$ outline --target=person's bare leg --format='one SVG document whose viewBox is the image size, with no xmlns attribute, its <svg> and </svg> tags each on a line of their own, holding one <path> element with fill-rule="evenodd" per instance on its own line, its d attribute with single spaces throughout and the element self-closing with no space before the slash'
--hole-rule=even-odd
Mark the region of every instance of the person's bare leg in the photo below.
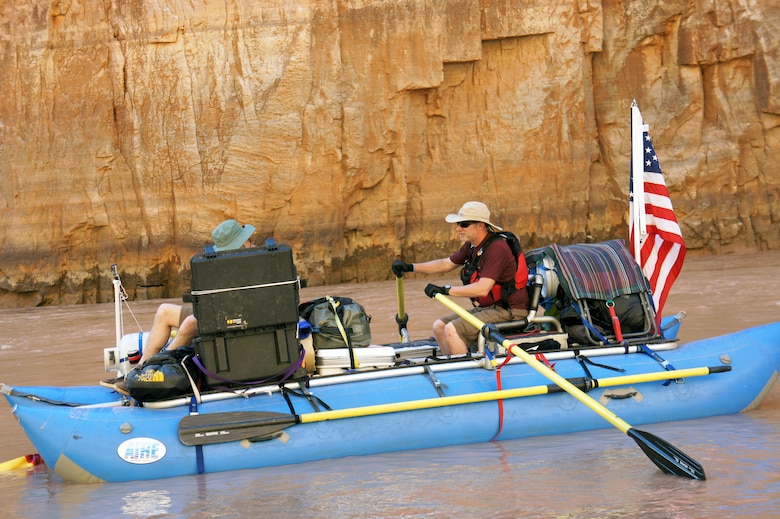
<svg viewBox="0 0 780 519">
<path fill-rule="evenodd" d="M 449 322 L 444 328 L 444 338 L 447 348 L 447 355 L 460 355 L 468 353 L 468 347 L 463 340 L 458 334 L 452 322 Z"/>
<path fill-rule="evenodd" d="M 445 334 L 445 323 L 440 320 L 436 320 L 433 324 L 433 335 L 439 345 L 443 355 L 448 355 Z"/>
<path fill-rule="evenodd" d="M 189 346 L 198 335 L 198 326 L 196 318 L 191 314 L 184 319 L 179 327 L 176 335 L 171 342 L 167 349 L 172 350 L 184 346 Z"/>
<path fill-rule="evenodd" d="M 150 357 L 161 351 L 170 338 L 172 329 L 178 327 L 181 314 L 181 305 L 168 303 L 164 303 L 159 306 L 154 318 L 153 324 L 143 350 L 142 357 L 138 364 L 141 365 Z"/>
</svg>

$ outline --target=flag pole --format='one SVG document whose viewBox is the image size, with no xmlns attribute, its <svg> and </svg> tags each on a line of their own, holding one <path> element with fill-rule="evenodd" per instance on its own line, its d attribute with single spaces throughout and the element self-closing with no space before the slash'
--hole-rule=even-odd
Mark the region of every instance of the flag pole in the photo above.
<svg viewBox="0 0 780 519">
<path fill-rule="evenodd" d="M 644 143 L 643 136 L 644 124 L 636 100 L 633 100 L 631 107 L 631 160 L 630 203 L 630 223 L 632 230 L 632 249 L 635 260 L 641 265 L 641 246 L 647 236 L 645 210 L 644 181 L 643 177 L 644 165 Z"/>
</svg>

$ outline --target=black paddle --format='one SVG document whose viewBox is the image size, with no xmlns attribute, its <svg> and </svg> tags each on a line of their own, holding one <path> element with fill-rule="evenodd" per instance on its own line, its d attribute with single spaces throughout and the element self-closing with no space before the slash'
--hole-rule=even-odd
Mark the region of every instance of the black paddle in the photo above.
<svg viewBox="0 0 780 519">
<path fill-rule="evenodd" d="M 247 439 L 258 441 L 274 438 L 284 429 L 299 422 L 299 416 L 281 413 L 253 411 L 240 411 L 190 415 L 182 418 L 179 424 L 178 435 L 183 444 L 192 446 L 222 443 Z"/>
<path fill-rule="evenodd" d="M 700 480 L 706 479 L 702 466 L 696 461 L 672 445 L 652 434 L 635 429 L 629 424 L 618 417 L 609 410 L 529 354 L 503 336 L 493 327 L 487 327 L 482 321 L 443 294 L 437 293 L 435 298 L 470 324 L 481 331 L 488 330 L 490 338 L 524 361 L 564 390 L 597 413 L 614 426 L 636 441 L 645 454 L 665 473 Z"/>
</svg>

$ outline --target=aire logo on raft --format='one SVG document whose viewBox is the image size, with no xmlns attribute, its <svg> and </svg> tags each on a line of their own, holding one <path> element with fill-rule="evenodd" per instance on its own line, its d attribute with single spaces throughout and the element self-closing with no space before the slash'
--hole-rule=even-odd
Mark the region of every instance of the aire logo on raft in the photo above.
<svg viewBox="0 0 780 519">
<path fill-rule="evenodd" d="M 123 442 L 118 447 L 117 452 L 121 459 L 130 463 L 137 464 L 146 464 L 158 461 L 164 457 L 166 453 L 165 445 L 161 442 L 155 439 L 142 437 L 130 439 Z"/>
</svg>

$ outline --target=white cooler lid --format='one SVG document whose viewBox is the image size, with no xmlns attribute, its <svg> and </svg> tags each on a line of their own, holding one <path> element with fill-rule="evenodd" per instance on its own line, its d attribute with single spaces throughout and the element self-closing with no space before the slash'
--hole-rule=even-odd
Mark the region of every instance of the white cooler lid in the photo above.
<svg viewBox="0 0 780 519">
<path fill-rule="evenodd" d="M 394 348 L 384 346 L 377 347 L 373 347 L 352 348 L 361 366 L 390 366 L 395 364 L 396 357 Z M 316 363 L 317 367 L 350 367 L 349 348 L 336 348 L 334 349 L 321 349 L 316 351 Z"/>
</svg>

